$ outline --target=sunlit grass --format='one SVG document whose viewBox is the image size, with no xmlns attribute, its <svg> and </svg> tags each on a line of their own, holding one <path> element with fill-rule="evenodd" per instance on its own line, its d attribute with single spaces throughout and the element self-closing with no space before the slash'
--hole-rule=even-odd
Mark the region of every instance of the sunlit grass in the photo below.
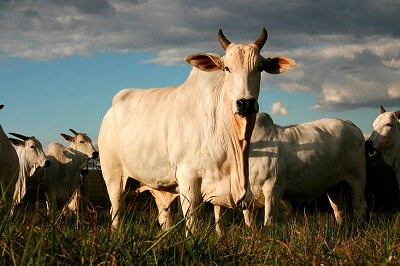
<svg viewBox="0 0 400 266">
<path fill-rule="evenodd" d="M 110 230 L 110 220 L 107 212 L 103 207 L 87 214 L 78 222 L 76 216 L 49 216 L 38 210 L 19 208 L 11 218 L 4 207 L 0 207 L 0 263 L 6 265 L 14 264 L 18 265 L 77 264 L 148 264 L 190 264 L 195 263 L 218 264 L 337 264 L 400 263 L 400 214 L 372 213 L 369 223 L 356 221 L 349 217 L 343 226 L 336 225 L 332 212 L 297 213 L 286 219 L 281 219 L 277 224 L 267 227 L 261 227 L 262 221 L 258 219 L 256 228 L 246 228 L 240 214 L 236 213 L 232 224 L 228 227 L 225 235 L 220 237 L 215 233 L 213 213 L 210 208 L 199 214 L 202 220 L 197 231 L 186 238 L 183 221 L 179 223 L 168 231 L 161 231 L 157 219 L 157 208 L 151 203 L 142 208 L 128 207 L 119 231 L 114 232 Z"/>
</svg>

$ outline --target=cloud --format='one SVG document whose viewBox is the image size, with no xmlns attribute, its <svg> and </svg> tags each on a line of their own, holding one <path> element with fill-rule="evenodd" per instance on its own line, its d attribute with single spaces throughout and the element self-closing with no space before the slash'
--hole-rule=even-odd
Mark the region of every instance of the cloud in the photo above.
<svg viewBox="0 0 400 266">
<path fill-rule="evenodd" d="M 287 108 L 282 102 L 278 101 L 274 103 L 273 104 L 271 110 L 271 114 L 276 115 L 288 115 L 288 110 Z"/>
<path fill-rule="evenodd" d="M 278 84 L 278 87 L 281 89 L 289 92 L 300 91 L 308 92 L 312 90 L 310 87 L 296 83 L 292 82 L 290 83 L 282 83 Z"/>
<path fill-rule="evenodd" d="M 387 92 L 388 95 L 390 99 L 393 99 L 398 98 L 400 101 L 400 84 L 396 85 L 399 87 L 389 87 L 388 91 Z"/>
<path fill-rule="evenodd" d="M 336 111 L 353 109 L 361 107 L 376 107 L 376 103 L 388 106 L 400 105 L 400 100 L 396 95 L 400 82 L 400 70 L 394 67 L 390 67 L 381 62 L 390 62 L 391 65 L 395 65 L 397 59 L 400 55 L 400 39 L 391 37 L 371 36 L 358 39 L 354 37 L 341 35 L 331 39 L 332 44 L 310 48 L 299 48 L 287 50 L 283 53 L 300 62 L 297 67 L 289 72 L 278 75 L 268 75 L 267 80 L 267 87 L 278 88 L 291 92 L 301 91 L 318 94 L 315 105 L 311 109 L 322 109 L 328 111 Z M 325 39 L 325 36 L 319 36 L 315 40 Z M 358 42 L 357 46 L 348 43 Z"/>
<path fill-rule="evenodd" d="M 234 42 L 252 42 L 257 38 L 263 26 L 267 27 L 269 37 L 262 54 L 266 57 L 274 55 L 285 55 L 295 59 L 298 64 L 296 68 L 281 75 L 262 75 L 262 87 L 280 89 L 290 92 L 301 92 L 318 94 L 313 108 L 327 110 L 339 110 L 373 106 L 378 103 L 388 106 L 400 105 L 397 95 L 400 84 L 400 26 L 400 2 L 392 0 L 354 1 L 340 0 L 328 3 L 303 0 L 289 3 L 273 1 L 254 0 L 249 3 L 237 0 L 205 1 L 190 0 L 186 1 L 140 0 L 7 0 L 0 3 L 0 57 L 19 57 L 37 60 L 48 60 L 78 55 L 86 56 L 98 53 L 111 52 L 126 53 L 134 50 L 151 54 L 155 57 L 144 62 L 167 65 L 182 64 L 185 55 L 198 52 L 224 53 L 217 40 L 217 30 L 222 27 L 227 38 Z"/>
<path fill-rule="evenodd" d="M 389 61 L 382 61 L 382 63 L 386 66 L 393 68 L 400 68 L 400 60 L 396 59 L 393 59 Z"/>
</svg>

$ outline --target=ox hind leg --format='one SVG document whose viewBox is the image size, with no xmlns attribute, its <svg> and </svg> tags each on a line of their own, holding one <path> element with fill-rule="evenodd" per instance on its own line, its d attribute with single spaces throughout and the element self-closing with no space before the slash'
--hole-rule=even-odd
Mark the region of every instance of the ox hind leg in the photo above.
<svg viewBox="0 0 400 266">
<path fill-rule="evenodd" d="M 342 196 L 342 185 L 343 184 L 339 183 L 330 188 L 327 193 L 328 198 L 331 206 L 334 212 L 335 218 L 338 224 L 342 226 L 343 220 L 343 215 L 345 207 Z"/>
<path fill-rule="evenodd" d="M 287 217 L 291 215 L 293 212 L 293 208 L 289 200 L 283 200 L 281 199 L 279 203 L 279 212 L 283 214 L 283 215 Z"/>
<path fill-rule="evenodd" d="M 214 214 L 216 226 L 216 231 L 219 236 L 224 235 L 226 231 L 226 220 L 227 218 L 225 214 L 227 210 L 227 208 L 223 206 L 219 206 L 215 205 L 214 208 Z"/>
</svg>

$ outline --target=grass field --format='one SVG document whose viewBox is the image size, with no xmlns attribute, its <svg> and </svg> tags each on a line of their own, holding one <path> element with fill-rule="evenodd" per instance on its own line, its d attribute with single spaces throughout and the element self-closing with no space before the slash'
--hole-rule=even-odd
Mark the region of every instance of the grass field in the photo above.
<svg viewBox="0 0 400 266">
<path fill-rule="evenodd" d="M 288 219 L 282 219 L 275 225 L 269 227 L 247 228 L 238 213 L 224 236 L 220 237 L 215 233 L 213 213 L 209 206 L 200 215 L 202 221 L 196 233 L 185 238 L 184 222 L 178 222 L 176 226 L 165 232 L 161 231 L 157 221 L 157 210 L 153 202 L 149 200 L 143 204 L 137 204 L 137 198 L 128 207 L 120 231 L 116 232 L 111 231 L 108 211 L 103 208 L 98 208 L 93 212 L 88 213 L 79 222 L 76 216 L 48 216 L 39 211 L 20 208 L 11 218 L 2 206 L 0 212 L 0 264 L 5 265 L 24 265 L 73 264 L 96 265 L 101 264 L 116 265 L 139 264 L 236 264 L 331 264 L 400 263 L 400 213 L 371 213 L 369 223 L 363 222 L 357 223 L 348 215 L 345 224 L 340 227 L 336 224 L 332 212 L 314 212 L 305 213 L 299 211 Z M 263 219 L 259 219 L 257 224 L 261 225 Z"/>
</svg>

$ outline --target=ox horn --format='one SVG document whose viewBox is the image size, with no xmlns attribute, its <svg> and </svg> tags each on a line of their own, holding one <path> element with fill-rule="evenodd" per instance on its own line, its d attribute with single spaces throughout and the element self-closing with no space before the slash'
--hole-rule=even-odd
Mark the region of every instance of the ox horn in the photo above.
<svg viewBox="0 0 400 266">
<path fill-rule="evenodd" d="M 229 40 L 227 40 L 222 31 L 222 29 L 219 29 L 218 34 L 218 39 L 221 45 L 225 51 L 226 51 L 226 50 L 231 43 Z"/>
<path fill-rule="evenodd" d="M 380 105 L 380 112 L 381 114 L 386 112 L 386 111 L 382 105 Z"/>
<path fill-rule="evenodd" d="M 25 141 L 29 139 L 30 138 L 23 135 L 15 133 L 9 133 L 9 134 L 21 139 Z"/>
<path fill-rule="evenodd" d="M 265 27 L 263 27 L 262 31 L 259 37 L 254 43 L 256 45 L 257 45 L 260 50 L 261 50 L 267 40 L 267 38 L 268 36 L 267 31 Z"/>
<path fill-rule="evenodd" d="M 74 130 L 73 129 L 68 129 L 76 136 L 80 133 L 78 133 Z"/>
<path fill-rule="evenodd" d="M 3 107 L 4 109 L 4 104 L 1 104 L 0 107 L 0 111 Z"/>
</svg>

